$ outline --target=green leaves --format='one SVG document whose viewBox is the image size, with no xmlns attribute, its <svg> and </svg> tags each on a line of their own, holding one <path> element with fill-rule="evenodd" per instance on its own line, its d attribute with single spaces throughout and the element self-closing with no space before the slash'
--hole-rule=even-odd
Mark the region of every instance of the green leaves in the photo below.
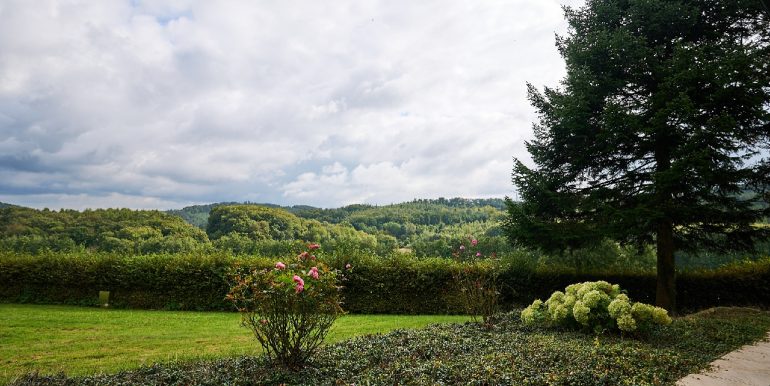
<svg viewBox="0 0 770 386">
<path fill-rule="evenodd" d="M 522 311 L 521 318 L 525 324 L 536 326 L 540 325 L 561 326 L 571 328 L 579 328 L 599 333 L 615 330 L 631 333 L 638 331 L 647 332 L 655 325 L 666 325 L 671 323 L 671 319 L 664 309 L 638 302 L 632 304 L 627 295 L 622 293 L 619 285 L 612 285 L 605 281 L 596 281 L 573 284 L 566 287 L 565 292 L 555 291 L 545 303 L 537 299 L 528 307 Z"/>
<path fill-rule="evenodd" d="M 0 208 L 0 249 L 33 253 L 43 253 L 47 251 L 67 252 L 94 249 L 107 252 L 143 254 L 167 252 L 188 252 L 199 249 L 208 243 L 208 238 L 203 231 L 186 223 L 178 217 L 155 211 L 137 211 L 126 209 L 108 209 L 88 210 L 81 212 L 70 210 L 53 211 L 16 207 Z"/>
<path fill-rule="evenodd" d="M 529 98 L 539 115 L 534 129 L 535 139 L 526 143 L 535 167 L 515 161 L 513 179 L 522 203 L 509 202 L 506 232 L 511 242 L 553 251 L 591 245 L 604 238 L 642 246 L 658 240 L 659 304 L 673 309 L 675 295 L 674 250 L 722 250 L 747 249 L 770 236 L 770 231 L 751 226 L 770 215 L 766 199 L 770 177 L 770 108 L 770 24 L 758 0 L 728 2 L 677 0 L 589 0 L 583 7 L 566 10 L 569 33 L 556 41 L 568 68 L 560 88 L 547 88 L 541 93 L 529 85 Z"/>
<path fill-rule="evenodd" d="M 341 309 L 341 298 L 338 282 L 338 271 L 330 269 L 312 255 L 319 246 L 311 245 L 308 250 L 299 255 L 287 264 L 283 262 L 277 262 L 273 268 L 255 269 L 245 276 L 236 270 L 230 276 L 233 284 L 226 298 L 233 303 L 241 314 L 243 324 L 251 329 L 267 356 L 287 368 L 295 369 L 302 368 L 319 347 L 334 321 L 345 312 Z"/>
<path fill-rule="evenodd" d="M 746 246 L 768 233 L 747 227 L 770 212 L 756 207 L 761 195 L 740 196 L 746 188 L 769 176 L 754 166 L 763 164 L 758 152 L 770 142 L 770 70 L 770 26 L 756 1 L 734 2 L 716 7 L 717 3 L 696 1 L 589 1 L 583 8 L 567 10 L 570 33 L 558 41 L 569 71 L 561 89 L 547 89 L 543 94 L 530 86 L 530 100 L 539 113 L 534 140 L 527 144 L 536 166 L 533 170 L 517 162 L 512 176 L 524 204 L 516 208 L 509 206 L 511 240 L 542 247 L 572 247 L 580 240 L 591 243 L 593 233 L 623 241 L 650 241 L 661 218 L 688 229 L 676 235 L 679 248 Z M 575 231 L 575 238 L 534 236 L 541 233 L 562 234 Z"/>
</svg>

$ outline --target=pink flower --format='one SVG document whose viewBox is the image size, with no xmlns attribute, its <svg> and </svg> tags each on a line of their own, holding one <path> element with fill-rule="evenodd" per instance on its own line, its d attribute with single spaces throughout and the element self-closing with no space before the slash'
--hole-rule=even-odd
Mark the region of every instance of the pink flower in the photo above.
<svg viewBox="0 0 770 386">
<path fill-rule="evenodd" d="M 297 283 L 296 288 L 295 286 L 295 291 L 297 294 L 302 292 L 304 289 L 304 285 L 301 283 Z"/>
<path fill-rule="evenodd" d="M 464 251 L 465 250 L 465 246 L 464 245 L 460 245 L 459 247 L 460 251 Z"/>
<path fill-rule="evenodd" d="M 476 257 L 480 257 L 483 255 L 479 252 L 477 252 L 476 255 Z"/>
<path fill-rule="evenodd" d="M 320 248 L 320 245 L 316 243 L 313 243 L 308 245 L 308 249 L 312 250 L 316 250 L 316 249 Z"/>
<path fill-rule="evenodd" d="M 349 263 L 345 265 L 345 269 L 350 270 L 352 268 L 351 263 L 350 265 Z"/>
<path fill-rule="evenodd" d="M 310 258 L 310 260 L 314 261 L 316 260 L 316 256 L 315 255 L 311 255 Z"/>
<path fill-rule="evenodd" d="M 318 279 L 319 275 L 319 273 L 317 267 L 312 267 L 308 274 L 310 276 L 314 279 Z"/>
<path fill-rule="evenodd" d="M 286 265 L 285 264 L 281 262 L 277 262 L 275 265 L 275 268 L 280 270 L 284 270 L 286 267 Z"/>
<path fill-rule="evenodd" d="M 300 277 L 298 275 L 294 275 L 293 277 L 293 281 L 297 283 L 300 286 L 304 286 L 304 280 Z"/>
<path fill-rule="evenodd" d="M 478 244 L 478 240 L 474 238 L 474 239 L 471 240 L 471 242 L 472 246 L 476 246 Z"/>
<path fill-rule="evenodd" d="M 268 323 L 269 322 L 265 319 L 261 319 L 260 322 L 263 326 L 264 325 Z"/>
<path fill-rule="evenodd" d="M 306 259 L 309 255 L 310 254 L 306 251 L 298 255 L 298 257 L 301 261 L 302 260 Z"/>
</svg>

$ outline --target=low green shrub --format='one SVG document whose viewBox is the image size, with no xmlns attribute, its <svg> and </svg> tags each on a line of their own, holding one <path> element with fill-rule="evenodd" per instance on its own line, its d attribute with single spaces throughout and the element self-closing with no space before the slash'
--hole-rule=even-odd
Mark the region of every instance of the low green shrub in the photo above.
<svg viewBox="0 0 770 386">
<path fill-rule="evenodd" d="M 301 252 L 292 262 L 277 262 L 273 268 L 251 270 L 249 274 L 243 275 L 236 270 L 232 276 L 233 284 L 226 298 L 232 301 L 242 316 L 242 324 L 251 329 L 268 358 L 289 369 L 297 369 L 302 367 L 321 344 L 335 320 L 344 313 L 341 307 L 341 298 L 338 283 L 338 272 L 317 261 L 314 250 L 318 248 L 318 244 L 311 244 L 308 251 Z"/>
<path fill-rule="evenodd" d="M 665 309 L 638 302 L 632 303 L 626 294 L 622 293 L 619 285 L 613 285 L 605 281 L 596 281 L 573 284 L 566 287 L 565 292 L 555 291 L 545 303 L 538 299 L 521 312 L 521 320 L 528 325 L 534 325 L 545 324 L 592 330 L 598 334 L 606 331 L 619 330 L 626 333 L 640 331 L 646 332 L 654 325 L 666 325 L 672 322 Z"/>
</svg>

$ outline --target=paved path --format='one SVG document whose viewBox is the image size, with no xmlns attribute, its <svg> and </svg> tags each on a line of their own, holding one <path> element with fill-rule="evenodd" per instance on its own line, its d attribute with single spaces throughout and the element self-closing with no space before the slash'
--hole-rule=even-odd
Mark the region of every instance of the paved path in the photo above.
<svg viewBox="0 0 770 386">
<path fill-rule="evenodd" d="M 752 345 L 744 346 L 737 350 L 729 353 L 711 363 L 712 367 L 710 371 L 697 374 L 692 374 L 678 381 L 676 386 L 770 386 L 770 340 L 770 332 L 766 340 Z"/>
</svg>

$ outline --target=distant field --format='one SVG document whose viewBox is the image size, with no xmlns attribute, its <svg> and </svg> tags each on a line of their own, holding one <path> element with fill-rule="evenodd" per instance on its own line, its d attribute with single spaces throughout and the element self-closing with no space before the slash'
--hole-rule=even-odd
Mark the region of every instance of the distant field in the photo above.
<svg viewBox="0 0 770 386">
<path fill-rule="evenodd" d="M 65 372 L 70 375 L 80 375 L 101 372 L 113 372 L 155 362 L 245 355 L 257 353 L 260 349 L 248 329 L 240 326 L 238 313 L 116 310 L 62 306 L 0 304 L 0 384 L 6 383 L 16 375 L 30 371 L 45 373 Z M 469 317 L 461 316 L 348 315 L 338 319 L 326 341 L 333 342 L 360 335 L 382 333 L 401 328 L 420 328 L 432 323 L 465 322 Z"/>
</svg>

